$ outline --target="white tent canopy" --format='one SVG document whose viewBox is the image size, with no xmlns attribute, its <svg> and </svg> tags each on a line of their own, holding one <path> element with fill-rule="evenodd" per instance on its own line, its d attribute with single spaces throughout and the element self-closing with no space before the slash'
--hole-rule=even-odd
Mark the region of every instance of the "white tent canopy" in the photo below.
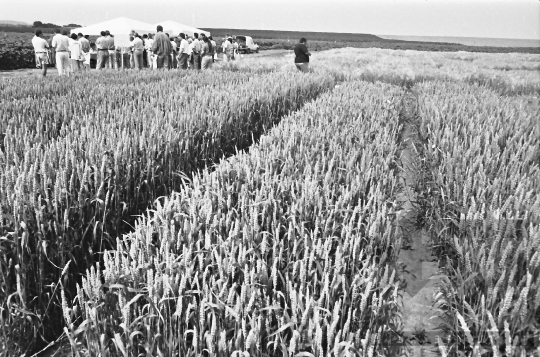
<svg viewBox="0 0 540 357">
<path fill-rule="evenodd" d="M 193 36 L 194 33 L 202 34 L 203 32 L 207 36 L 211 36 L 210 32 L 179 23 L 174 21 L 169 20 L 167 21 L 160 22 L 153 25 L 154 32 L 158 24 L 162 26 L 165 32 L 172 36 L 178 36 L 181 32 L 189 36 Z"/>
<path fill-rule="evenodd" d="M 85 35 L 94 35 L 92 36 L 100 35 L 100 32 L 107 30 L 116 37 L 118 35 L 128 35 L 133 30 L 140 34 L 156 32 L 156 27 L 150 24 L 143 22 L 124 17 L 120 17 L 118 18 L 99 23 L 85 27 L 71 29 L 71 33 L 82 33 Z"/>
</svg>

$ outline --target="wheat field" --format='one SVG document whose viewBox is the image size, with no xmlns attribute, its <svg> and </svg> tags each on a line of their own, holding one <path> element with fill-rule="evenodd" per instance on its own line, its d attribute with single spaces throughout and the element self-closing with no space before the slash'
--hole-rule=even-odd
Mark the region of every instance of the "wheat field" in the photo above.
<svg viewBox="0 0 540 357">
<path fill-rule="evenodd" d="M 0 356 L 30 356 L 60 338 L 68 342 L 75 356 L 404 356 L 411 342 L 404 328 L 404 268 L 397 259 L 407 240 L 398 222 L 403 208 L 398 196 L 407 188 L 415 192 L 416 225 L 429 232 L 429 245 L 442 279 L 435 294 L 434 310 L 443 322 L 432 347 L 442 356 L 540 356 L 540 252 L 540 136 L 538 98 L 540 91 L 539 55 L 442 53 L 347 48 L 317 53 L 312 58 L 313 73 L 296 73 L 291 56 L 242 58 L 206 72 L 161 71 L 81 73 L 67 78 L 7 79 L 0 82 Z M 406 138 L 415 144 L 416 181 L 403 186 L 401 156 Z M 412 98 L 416 104 L 412 112 L 405 107 Z"/>
</svg>

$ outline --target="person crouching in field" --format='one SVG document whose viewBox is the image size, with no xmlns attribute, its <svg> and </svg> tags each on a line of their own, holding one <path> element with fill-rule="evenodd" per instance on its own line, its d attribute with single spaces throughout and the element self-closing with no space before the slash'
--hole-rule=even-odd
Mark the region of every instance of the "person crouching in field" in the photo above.
<svg viewBox="0 0 540 357">
<path fill-rule="evenodd" d="M 48 56 L 48 52 L 49 46 L 46 40 L 42 36 L 42 30 L 39 29 L 35 31 L 35 36 L 32 40 L 32 44 L 34 48 L 35 54 L 36 66 L 42 69 L 42 76 L 45 77 L 47 73 L 47 66 L 49 63 Z"/>
<path fill-rule="evenodd" d="M 308 51 L 307 46 L 307 41 L 305 38 L 301 38 L 299 42 L 295 47 L 294 49 L 295 55 L 295 64 L 298 70 L 302 71 L 303 72 L 309 72 L 309 57 L 312 54 Z"/>
<path fill-rule="evenodd" d="M 62 31 L 62 35 L 60 32 L 60 29 L 56 29 L 56 34 L 53 38 L 52 42 L 52 46 L 55 48 L 56 56 L 57 69 L 60 76 L 68 74 L 69 68 L 69 56 L 68 52 L 69 48 L 69 40 L 67 35 L 68 33 L 66 30 Z"/>
</svg>

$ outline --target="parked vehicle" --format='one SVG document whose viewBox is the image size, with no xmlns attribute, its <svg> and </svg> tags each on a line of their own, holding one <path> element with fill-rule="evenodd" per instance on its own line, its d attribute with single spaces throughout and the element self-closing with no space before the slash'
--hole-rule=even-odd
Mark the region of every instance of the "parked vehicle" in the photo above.
<svg viewBox="0 0 540 357">
<path fill-rule="evenodd" d="M 258 53 L 259 51 L 259 45 L 255 44 L 251 36 L 236 36 L 236 40 L 238 43 L 238 52 L 241 53 L 251 53 L 253 52 Z"/>
</svg>

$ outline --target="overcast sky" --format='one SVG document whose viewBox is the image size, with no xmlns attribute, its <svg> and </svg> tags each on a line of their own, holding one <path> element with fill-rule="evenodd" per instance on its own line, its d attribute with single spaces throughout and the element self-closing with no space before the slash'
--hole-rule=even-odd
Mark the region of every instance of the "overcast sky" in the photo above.
<svg viewBox="0 0 540 357">
<path fill-rule="evenodd" d="M 0 0 L 0 20 L 17 20 L 31 23 L 36 20 L 64 25 L 70 23 L 87 25 L 123 16 L 151 23 L 169 19 L 189 25 L 206 28 L 274 29 L 278 30 L 340 32 L 419 36 L 453 36 L 540 39 L 540 0 L 335 0 L 248 0 L 68 0 Z"/>
</svg>

